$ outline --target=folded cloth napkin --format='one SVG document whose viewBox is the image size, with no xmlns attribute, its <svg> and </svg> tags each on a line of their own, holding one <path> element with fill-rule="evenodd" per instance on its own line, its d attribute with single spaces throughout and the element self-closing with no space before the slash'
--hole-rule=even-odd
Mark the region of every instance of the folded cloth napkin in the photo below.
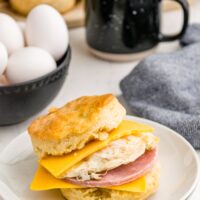
<svg viewBox="0 0 200 200">
<path fill-rule="evenodd" d="M 120 86 L 124 97 L 132 113 L 139 116 L 153 120 L 170 127 L 185 137 L 195 148 L 200 149 L 200 42 L 200 25 L 194 25 L 197 27 L 190 26 L 185 36 L 182 38 L 181 43 L 188 46 L 176 52 L 164 54 L 157 54 L 147 57 L 136 66 L 130 74 L 121 81 Z M 193 38 L 192 30 L 194 30 L 198 37 Z"/>
<path fill-rule="evenodd" d="M 189 45 L 195 43 L 200 42 L 200 24 L 195 23 L 195 24 L 190 25 L 187 29 L 185 34 L 184 35 L 181 39 L 180 42 L 182 46 Z"/>
</svg>

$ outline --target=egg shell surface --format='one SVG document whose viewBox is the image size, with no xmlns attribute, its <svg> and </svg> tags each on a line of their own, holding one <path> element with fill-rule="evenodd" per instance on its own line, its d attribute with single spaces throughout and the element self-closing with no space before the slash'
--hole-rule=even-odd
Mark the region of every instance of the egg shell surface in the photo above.
<svg viewBox="0 0 200 200">
<path fill-rule="evenodd" d="M 32 80 L 40 77 L 51 72 L 51 71 L 55 70 L 57 66 L 55 61 L 51 55 L 46 51 L 40 48 L 34 47 L 26 47 L 17 51 L 10 56 L 8 60 L 8 65 L 6 70 L 6 74 L 9 81 L 13 84 L 19 83 Z"/>
<path fill-rule="evenodd" d="M 0 74 L 1 76 L 4 72 L 6 68 L 8 61 L 8 55 L 6 47 L 3 45 L 4 44 L 0 42 Z"/>
<path fill-rule="evenodd" d="M 48 51 L 54 58 L 57 61 L 62 58 L 66 51 L 69 43 L 69 38 L 68 29 L 66 24 L 63 18 L 57 10 L 56 10 L 52 7 L 48 5 L 42 4 L 43 5 L 36 6 L 29 14 L 27 18 L 25 31 L 25 35 L 26 41 L 28 46 L 34 46 L 42 48 Z"/>
<path fill-rule="evenodd" d="M 13 18 L 8 15 L 1 13 L 0 14 L 0 41 L 4 44 L 7 49 L 9 55 L 10 55 L 17 50 L 23 47 L 24 47 L 24 38 L 22 33 L 17 23 Z"/>
</svg>

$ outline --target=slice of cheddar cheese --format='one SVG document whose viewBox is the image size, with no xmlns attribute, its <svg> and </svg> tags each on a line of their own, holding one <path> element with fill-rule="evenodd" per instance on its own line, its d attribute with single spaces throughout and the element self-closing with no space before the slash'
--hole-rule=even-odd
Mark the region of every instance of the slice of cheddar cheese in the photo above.
<svg viewBox="0 0 200 200">
<path fill-rule="evenodd" d="M 39 161 L 40 165 L 50 172 L 53 176 L 58 177 L 65 173 L 77 164 L 87 157 L 100 150 L 106 147 L 110 143 L 113 141 L 126 136 L 131 135 L 138 135 L 139 133 L 146 132 L 153 132 L 154 129 L 150 126 L 131 121 L 127 120 L 124 120 L 119 126 L 119 127 L 111 132 L 106 140 L 100 141 L 95 141 L 88 144 L 82 149 L 74 151 L 72 153 L 61 156 L 48 156 L 44 158 Z"/>
<path fill-rule="evenodd" d="M 39 167 L 34 178 L 32 183 L 30 187 L 32 191 L 33 190 L 38 191 L 56 189 L 71 189 L 84 188 L 84 187 L 68 183 L 62 180 L 58 179 L 54 177 L 47 171 L 42 167 L 40 165 Z M 117 190 L 131 192 L 146 192 L 146 187 L 147 187 L 146 183 L 146 179 L 145 176 L 142 177 L 132 182 L 120 186 L 106 187 L 104 187 L 108 189 Z"/>
</svg>

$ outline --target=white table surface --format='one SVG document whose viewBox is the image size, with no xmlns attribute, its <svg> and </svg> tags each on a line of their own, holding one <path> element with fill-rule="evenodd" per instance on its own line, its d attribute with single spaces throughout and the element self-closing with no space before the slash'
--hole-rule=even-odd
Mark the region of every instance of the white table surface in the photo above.
<svg viewBox="0 0 200 200">
<path fill-rule="evenodd" d="M 49 107 L 54 106 L 60 106 L 64 104 L 68 101 L 80 96 L 85 95 L 91 95 L 107 93 L 112 93 L 116 95 L 120 95 L 119 83 L 122 78 L 130 72 L 137 63 L 138 62 L 120 63 L 114 63 L 101 60 L 94 57 L 88 52 L 85 40 L 85 34 L 84 28 L 78 28 L 70 31 L 70 41 L 72 49 L 72 60 L 70 66 L 69 74 L 65 83 L 62 89 L 59 94 L 51 104 L 43 111 L 39 114 L 46 112 Z M 0 127 L 0 151 L 14 138 L 25 130 L 33 118 L 35 118 L 36 116 L 20 124 L 6 127 Z M 165 33 L 169 33 L 175 32 L 180 29 L 182 21 L 181 19 L 182 13 L 179 11 L 174 11 L 163 14 L 163 30 Z M 179 48 L 178 42 L 172 42 L 168 43 L 163 43 L 158 46 L 157 52 L 166 52 L 173 51 Z M 190 22 L 200 22 L 200 0 L 196 5 L 191 8 L 190 14 Z M 197 192 L 199 193 L 198 198 L 200 195 L 200 187 Z M 196 200 L 197 196 L 193 198 L 190 200 Z M 200 158 L 200 151 L 197 152 Z"/>
</svg>

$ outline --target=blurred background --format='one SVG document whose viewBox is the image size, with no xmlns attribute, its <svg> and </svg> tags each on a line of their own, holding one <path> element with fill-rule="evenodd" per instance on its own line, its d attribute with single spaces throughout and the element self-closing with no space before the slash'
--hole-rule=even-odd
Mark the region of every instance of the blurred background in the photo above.
<svg viewBox="0 0 200 200">
<path fill-rule="evenodd" d="M 0 0 L 0 12 L 6 13 L 17 21 L 22 30 L 24 30 L 27 15 L 33 7 L 43 3 L 47 3 L 57 9 L 63 17 L 69 29 L 69 41 L 72 51 L 72 58 L 70 64 L 68 59 L 69 68 L 67 78 L 58 94 L 56 93 L 55 98 L 51 99 L 51 102 L 45 110 L 40 109 L 41 113 L 45 113 L 51 107 L 64 105 L 68 101 L 83 95 L 99 94 L 112 92 L 114 94 L 120 96 L 121 94 L 119 83 L 137 64 L 139 60 L 124 62 L 112 62 L 100 59 L 92 55 L 88 50 L 88 46 L 86 41 L 85 22 L 85 8 L 83 0 L 8 0 Z M 162 6 L 161 19 L 162 32 L 168 34 L 173 34 L 181 30 L 183 19 L 183 13 L 180 5 L 173 1 L 163 0 L 161 6 Z M 189 23 L 200 23 L 200 0 L 189 0 Z M 180 49 L 179 40 L 166 43 L 159 43 L 154 53 L 172 52 Z M 3 135 L 15 129 L 13 136 L 23 131 L 35 116 L 22 123 L 8 128 L 4 127 L 0 128 Z"/>
</svg>

